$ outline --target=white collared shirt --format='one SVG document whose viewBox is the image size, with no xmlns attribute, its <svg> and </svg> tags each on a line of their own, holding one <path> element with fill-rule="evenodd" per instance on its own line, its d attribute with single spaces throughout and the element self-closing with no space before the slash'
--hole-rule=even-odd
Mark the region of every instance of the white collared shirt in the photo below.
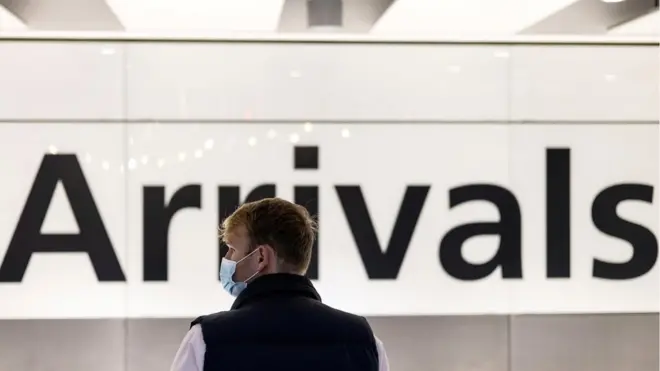
<svg viewBox="0 0 660 371">
<path fill-rule="evenodd" d="M 198 323 L 192 327 L 185 336 L 172 364 L 170 371 L 203 371 L 204 363 L 204 357 L 206 349 L 206 345 L 203 338 L 201 327 Z M 377 338 L 375 338 L 376 342 L 379 360 L 379 371 L 389 371 L 389 364 L 383 343 Z"/>
</svg>

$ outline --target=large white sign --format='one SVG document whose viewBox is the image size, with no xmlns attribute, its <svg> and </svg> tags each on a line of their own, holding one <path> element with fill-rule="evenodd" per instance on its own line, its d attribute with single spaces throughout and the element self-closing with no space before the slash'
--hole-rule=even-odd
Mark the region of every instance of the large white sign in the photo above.
<svg viewBox="0 0 660 371">
<path fill-rule="evenodd" d="M 311 273 L 325 302 L 340 308 L 366 315 L 404 315 L 521 313 L 645 312 L 659 310 L 658 243 L 658 125 L 479 125 L 342 125 L 191 124 L 180 125 L 20 124 L 0 126 L 3 185 L 0 214 L 0 318 L 127 317 L 190 317 L 229 308 L 232 298 L 222 290 L 218 277 L 220 249 L 216 228 L 222 218 L 244 200 L 277 195 L 305 205 L 320 218 L 320 235 Z"/>
</svg>

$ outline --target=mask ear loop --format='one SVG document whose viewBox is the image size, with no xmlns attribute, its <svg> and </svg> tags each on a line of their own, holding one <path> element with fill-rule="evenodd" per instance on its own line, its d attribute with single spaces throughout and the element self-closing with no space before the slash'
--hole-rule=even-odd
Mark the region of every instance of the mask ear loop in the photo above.
<svg viewBox="0 0 660 371">
<path fill-rule="evenodd" d="M 250 276 L 244 281 L 246 284 L 256 276 L 261 271 L 257 271 L 252 275 Z M 237 264 L 247 258 L 253 254 L 258 251 L 259 248 L 258 248 L 253 251 L 238 261 Z"/>
<path fill-rule="evenodd" d="M 252 275 L 249 277 L 244 281 L 246 284 L 251 280 L 259 273 L 261 272 L 258 271 L 256 272 Z"/>
<path fill-rule="evenodd" d="M 237 261 L 236 260 L 236 264 L 238 264 L 249 257 L 253 254 L 258 251 L 258 248 L 249 253 L 245 256 Z"/>
</svg>

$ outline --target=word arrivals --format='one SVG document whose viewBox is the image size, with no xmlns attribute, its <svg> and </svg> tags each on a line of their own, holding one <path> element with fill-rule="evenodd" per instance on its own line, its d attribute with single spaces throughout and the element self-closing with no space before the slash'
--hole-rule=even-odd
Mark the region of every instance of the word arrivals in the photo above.
<svg viewBox="0 0 660 371">
<path fill-rule="evenodd" d="M 0 283 L 21 282 L 33 253 L 60 253 L 83 252 L 88 254 L 99 281 L 127 281 L 80 165 L 75 155 L 44 155 L 0 268 Z M 513 192 L 495 184 L 466 184 L 448 191 L 450 209 L 472 201 L 486 201 L 497 207 L 501 219 L 496 222 L 477 221 L 455 227 L 439 238 L 439 247 L 428 246 L 428 253 L 439 251 L 439 262 L 447 274 L 459 280 L 470 281 L 486 278 L 499 267 L 504 279 L 522 279 L 521 238 L 523 226 L 519 202 Z M 396 279 L 409 246 L 423 208 L 436 206 L 424 204 L 433 185 L 407 185 L 386 249 L 381 248 L 361 187 L 357 185 L 332 185 L 344 216 L 319 214 L 319 188 L 324 186 L 294 186 L 294 201 L 319 216 L 320 226 L 326 218 L 346 218 L 369 279 Z M 615 263 L 593 259 L 592 276 L 599 279 L 622 280 L 643 276 L 655 266 L 658 253 L 657 238 L 649 229 L 624 219 L 617 214 L 617 206 L 627 200 L 642 201 L 652 206 L 654 186 L 634 183 L 620 183 L 610 185 L 596 194 L 591 203 L 591 218 L 594 226 L 602 233 L 628 242 L 633 251 L 632 256 L 627 262 Z M 546 278 L 571 278 L 571 201 L 570 148 L 548 148 L 546 152 Z M 176 190 L 170 200 L 165 199 L 165 185 L 143 186 L 143 281 L 168 281 L 168 233 L 174 214 L 185 209 L 201 209 L 202 184 L 187 184 Z M 62 183 L 79 227 L 78 234 L 45 234 L 40 231 L 58 182 Z M 462 255 L 462 246 L 468 239 L 484 235 L 499 235 L 499 247 L 493 258 L 482 264 L 471 264 Z M 217 187 L 218 223 L 232 212 L 241 202 L 241 185 L 222 185 Z M 318 170 L 318 147 L 295 147 L 294 170 Z M 276 196 L 276 184 L 262 184 L 247 192 L 245 202 Z M 312 279 L 320 278 L 317 241 L 309 274 Z M 223 256 L 227 249 L 219 242 L 219 257 Z M 333 233 L 322 229 L 320 233 Z"/>
</svg>

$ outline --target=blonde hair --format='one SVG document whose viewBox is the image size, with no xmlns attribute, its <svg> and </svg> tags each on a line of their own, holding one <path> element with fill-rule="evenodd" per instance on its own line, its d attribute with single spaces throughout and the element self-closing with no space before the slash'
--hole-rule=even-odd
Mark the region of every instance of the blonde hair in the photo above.
<svg viewBox="0 0 660 371">
<path fill-rule="evenodd" d="M 243 204 L 223 221 L 219 229 L 219 236 L 226 244 L 228 235 L 233 234 L 242 227 L 247 231 L 250 243 L 250 249 L 260 245 L 268 245 L 273 248 L 278 258 L 287 266 L 298 273 L 303 274 L 307 271 L 311 258 L 317 231 L 317 223 L 304 207 L 279 198 L 268 198 L 257 201 Z"/>
</svg>

